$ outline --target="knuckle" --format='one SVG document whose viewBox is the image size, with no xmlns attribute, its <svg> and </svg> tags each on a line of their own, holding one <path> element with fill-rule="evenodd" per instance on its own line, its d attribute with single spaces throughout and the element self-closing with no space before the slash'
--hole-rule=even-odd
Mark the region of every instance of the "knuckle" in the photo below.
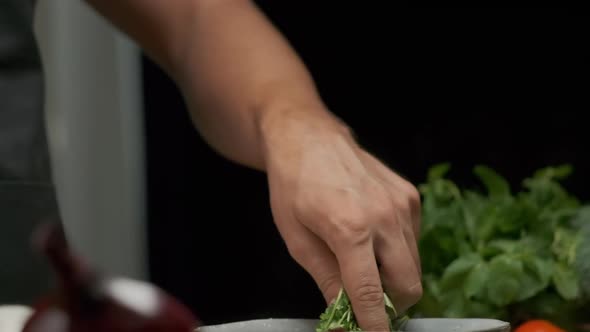
<svg viewBox="0 0 590 332">
<path fill-rule="evenodd" d="M 415 234 L 415 236 L 419 236 L 420 229 L 421 225 L 421 218 L 422 210 L 421 212 L 422 206 L 421 197 L 419 191 L 413 186 L 409 184 L 410 189 L 408 189 L 409 195 L 408 193 L 409 212 L 412 217 L 413 231 Z"/>
<path fill-rule="evenodd" d="M 401 197 L 396 197 L 393 204 L 394 206 L 394 211 L 395 219 L 399 222 L 404 221 L 404 219 L 411 218 L 412 214 L 412 209 L 407 199 L 403 196 Z"/>
<path fill-rule="evenodd" d="M 287 244 L 287 248 L 289 253 L 297 262 L 301 264 L 305 264 L 308 260 L 309 256 L 309 252 L 308 247 L 298 242 L 294 242 Z"/>
<path fill-rule="evenodd" d="M 398 288 L 388 289 L 388 294 L 392 295 L 392 299 L 396 308 L 400 311 L 405 311 L 419 302 L 422 298 L 423 294 L 423 290 L 421 282 L 418 282 L 411 286 Z"/>
<path fill-rule="evenodd" d="M 330 222 L 338 241 L 343 241 L 348 244 L 361 242 L 367 240 L 371 234 L 371 226 L 368 219 L 363 217 L 360 213 L 346 213 L 352 209 L 347 209 L 347 210 L 337 214 L 333 214 L 330 218 Z"/>
<path fill-rule="evenodd" d="M 359 305 L 365 308 L 373 308 L 380 307 L 384 304 L 384 300 L 382 288 L 379 285 L 371 283 L 366 283 L 357 288 L 354 294 L 357 300 Z"/>
<path fill-rule="evenodd" d="M 407 200 L 407 204 L 409 208 L 413 211 L 416 211 L 420 209 L 421 203 L 421 197 L 420 193 L 416 187 L 407 181 L 404 185 L 403 193 L 404 192 Z"/>
<path fill-rule="evenodd" d="M 423 297 L 423 287 L 421 282 L 418 282 L 416 285 L 410 288 L 409 292 L 413 299 L 417 302 Z"/>
<path fill-rule="evenodd" d="M 408 195 L 408 199 L 412 207 L 419 207 L 421 204 L 421 198 L 420 194 L 418 190 L 415 186 L 411 185 L 410 184 L 408 190 L 407 188 Z"/>
<path fill-rule="evenodd" d="M 312 199 L 300 196 L 299 194 L 295 199 L 293 203 L 293 211 L 295 216 L 299 218 L 305 218 L 313 209 L 314 211 L 314 204 L 312 204 Z"/>
<path fill-rule="evenodd" d="M 392 203 L 389 197 L 385 197 L 381 199 L 376 199 L 371 212 L 372 217 L 376 220 L 387 220 L 393 218 L 395 215 L 395 211 Z"/>
<path fill-rule="evenodd" d="M 337 232 L 336 235 L 339 241 L 341 241 L 347 245 L 354 245 L 364 243 L 371 238 L 371 233 L 370 229 L 367 224 L 361 221 L 350 221 L 340 227 Z"/>
<path fill-rule="evenodd" d="M 333 295 L 337 293 L 340 287 L 340 280 L 339 275 L 335 274 L 330 274 L 319 279 L 318 284 L 318 286 L 324 295 Z"/>
<path fill-rule="evenodd" d="M 409 306 L 413 305 L 420 301 L 423 295 L 423 287 L 421 282 L 418 282 L 412 286 L 407 288 L 405 291 L 404 297 L 406 298 Z"/>
<path fill-rule="evenodd" d="M 364 216 L 369 224 L 380 224 L 389 220 L 395 216 L 395 209 L 389 191 L 385 188 L 380 185 L 375 187 L 371 191 L 370 200 L 366 207 L 364 211 Z"/>
</svg>

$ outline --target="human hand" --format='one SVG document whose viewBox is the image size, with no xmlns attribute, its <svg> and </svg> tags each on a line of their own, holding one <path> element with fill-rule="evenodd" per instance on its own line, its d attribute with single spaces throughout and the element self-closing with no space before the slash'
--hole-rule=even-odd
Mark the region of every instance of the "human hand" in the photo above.
<svg viewBox="0 0 590 332">
<path fill-rule="evenodd" d="M 420 196 L 415 187 L 389 169 L 381 162 L 358 146 L 344 127 L 330 119 L 310 119 L 297 115 L 292 118 L 286 117 L 268 123 L 263 134 L 266 147 L 266 165 L 271 195 L 271 203 L 275 222 L 293 258 L 311 274 L 328 303 L 334 299 L 342 286 L 349 295 L 359 326 L 366 331 L 388 331 L 389 327 L 385 310 L 382 284 L 399 312 L 403 312 L 416 303 L 422 295 L 420 260 L 417 247 L 420 223 Z"/>
</svg>

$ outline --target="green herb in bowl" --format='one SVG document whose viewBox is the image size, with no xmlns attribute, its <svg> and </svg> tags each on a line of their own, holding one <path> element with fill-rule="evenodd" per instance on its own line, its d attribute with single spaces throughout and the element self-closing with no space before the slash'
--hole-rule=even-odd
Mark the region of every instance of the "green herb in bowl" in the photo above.
<svg viewBox="0 0 590 332">
<path fill-rule="evenodd" d="M 362 331 L 355 318 L 351 303 L 344 289 L 341 289 L 337 297 L 327 308 L 324 313 L 320 316 L 320 320 L 316 329 L 316 332 L 344 331 L 356 332 L 354 331 Z M 385 308 L 389 318 L 390 326 L 390 331 L 399 331 L 408 318 L 407 316 L 398 317 L 398 314 L 391 300 L 388 295 L 384 293 Z"/>
</svg>

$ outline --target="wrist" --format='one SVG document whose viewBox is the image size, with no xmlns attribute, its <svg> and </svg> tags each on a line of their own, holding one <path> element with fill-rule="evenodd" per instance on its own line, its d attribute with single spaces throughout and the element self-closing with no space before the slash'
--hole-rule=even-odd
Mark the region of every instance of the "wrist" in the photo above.
<svg viewBox="0 0 590 332">
<path fill-rule="evenodd" d="M 355 145 L 352 130 L 341 120 L 322 106 L 304 106 L 289 104 L 271 106 L 259 113 L 258 125 L 261 148 L 266 166 L 273 160 L 280 159 L 290 159 L 300 154 L 308 144 L 322 144 L 336 139 L 348 141 Z"/>
</svg>

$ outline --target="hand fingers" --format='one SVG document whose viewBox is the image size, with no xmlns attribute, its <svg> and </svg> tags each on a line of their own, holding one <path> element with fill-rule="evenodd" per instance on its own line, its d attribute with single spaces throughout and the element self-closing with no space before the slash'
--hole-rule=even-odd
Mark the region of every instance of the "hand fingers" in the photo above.
<svg viewBox="0 0 590 332">
<path fill-rule="evenodd" d="M 410 213 L 411 222 L 413 229 L 412 228 L 415 241 L 418 241 L 420 235 L 421 217 L 421 200 L 420 195 L 418 191 L 413 185 L 396 174 L 392 173 L 394 178 L 397 178 L 397 181 L 392 184 L 398 190 L 404 194 L 407 199 L 406 203 Z"/>
<path fill-rule="evenodd" d="M 417 266 L 409 257 L 412 251 L 405 236 L 401 235 L 401 230 L 388 232 L 385 236 L 381 236 L 375 249 L 379 260 L 381 264 L 381 273 L 386 291 L 390 297 L 398 313 L 404 312 L 419 301 L 422 295 L 421 277 Z M 392 238 L 392 234 L 398 234 L 400 235 Z"/>
<path fill-rule="evenodd" d="M 388 189 L 391 198 L 394 203 L 393 211 L 395 212 L 395 216 L 393 216 L 397 222 L 390 223 L 386 224 L 394 227 L 387 227 L 387 234 L 397 233 L 402 232 L 405 242 L 419 274 L 421 277 L 421 262 L 417 242 L 418 240 L 415 234 L 415 224 L 412 220 L 416 214 L 411 212 L 411 208 L 403 201 L 400 201 L 399 194 L 395 194 L 396 187 L 390 186 Z M 385 234 L 383 234 L 383 238 L 387 239 L 389 237 Z"/>
<path fill-rule="evenodd" d="M 286 242 L 289 252 L 293 259 L 309 273 L 318 286 L 328 304 L 337 297 L 338 293 L 342 286 L 339 267 L 336 258 L 324 241 L 323 241 L 313 233 L 295 220 L 284 220 L 290 216 L 283 216 L 277 223 L 278 228 Z"/>
<path fill-rule="evenodd" d="M 372 243 L 369 240 L 364 243 L 354 247 L 349 246 L 337 255 L 340 266 L 344 287 L 350 299 L 355 316 L 361 328 L 365 331 L 390 331 L 388 319 L 384 305 L 384 296 L 379 273 Z"/>
<path fill-rule="evenodd" d="M 294 258 L 312 277 L 318 286 L 324 297 L 327 304 L 331 303 L 337 296 L 342 286 L 339 267 L 338 263 L 334 255 L 325 243 L 309 230 L 303 229 L 297 236 L 299 243 L 297 246 L 302 246 L 301 250 L 291 249 L 291 254 Z"/>
<path fill-rule="evenodd" d="M 416 269 L 420 278 L 422 277 L 422 272 L 420 255 L 416 238 L 412 229 L 406 225 L 403 232 L 404 238 L 414 262 Z"/>
<path fill-rule="evenodd" d="M 420 276 L 421 276 L 421 262 L 417 243 L 419 239 L 421 220 L 421 204 L 419 192 L 412 184 L 390 170 L 386 167 L 374 157 L 367 153 L 367 158 L 369 158 L 374 166 L 374 170 L 385 183 L 385 186 L 394 205 L 394 210 L 397 214 L 398 220 L 400 220 L 402 225 L 411 224 L 411 230 L 407 227 L 403 227 L 403 233 L 410 251 L 412 257 L 415 263 Z"/>
<path fill-rule="evenodd" d="M 421 213 L 421 201 L 419 192 L 412 184 L 388 168 L 380 161 L 369 153 L 364 152 L 364 156 L 369 160 L 369 165 L 385 183 L 391 186 L 395 190 L 390 190 L 390 193 L 397 196 L 402 195 L 406 197 L 412 223 L 414 235 L 417 241 L 420 235 Z"/>
</svg>

